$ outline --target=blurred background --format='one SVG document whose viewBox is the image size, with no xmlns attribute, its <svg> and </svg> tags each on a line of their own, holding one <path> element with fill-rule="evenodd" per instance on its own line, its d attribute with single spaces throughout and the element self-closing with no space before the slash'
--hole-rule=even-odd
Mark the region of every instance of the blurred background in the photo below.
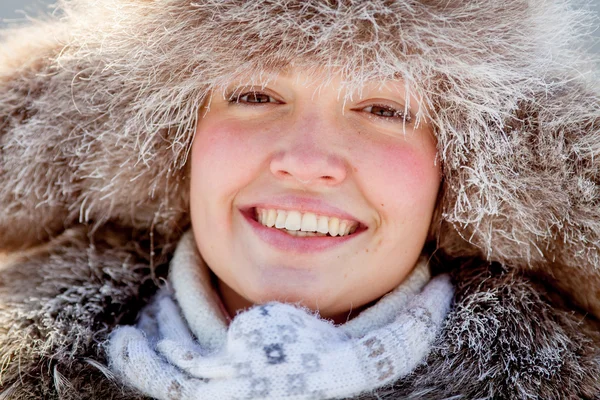
<svg viewBox="0 0 600 400">
<path fill-rule="evenodd" d="M 30 15 L 38 15 L 42 12 L 48 12 L 48 5 L 56 2 L 52 0 L 0 0 L 0 26 L 5 26 L 11 20 L 23 20 L 25 17 L 24 10 Z"/>
<path fill-rule="evenodd" d="M 13 21 L 24 19 L 26 14 L 34 16 L 48 11 L 49 9 L 48 5 L 53 3 L 56 0 L 0 0 L 0 27 L 8 25 Z M 590 5 L 588 6 L 600 15 L 600 0 L 578 0 Z M 596 30 L 594 35 L 595 43 L 592 50 L 600 54 L 600 25 Z"/>
</svg>

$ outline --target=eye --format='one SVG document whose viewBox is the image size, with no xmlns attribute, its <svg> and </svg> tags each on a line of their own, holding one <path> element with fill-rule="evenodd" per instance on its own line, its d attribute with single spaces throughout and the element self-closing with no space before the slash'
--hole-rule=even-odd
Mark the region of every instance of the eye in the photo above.
<svg viewBox="0 0 600 400">
<path fill-rule="evenodd" d="M 252 104 L 275 103 L 280 103 L 272 97 L 262 92 L 253 91 L 251 92 L 247 92 L 239 94 L 233 94 L 229 96 L 229 103 L 245 103 Z"/>
<path fill-rule="evenodd" d="M 410 112 L 404 112 L 404 110 L 399 110 L 388 105 L 381 105 L 375 104 L 362 108 L 360 111 L 366 112 L 381 118 L 393 120 L 397 120 L 405 122 L 411 122 L 412 118 Z"/>
</svg>

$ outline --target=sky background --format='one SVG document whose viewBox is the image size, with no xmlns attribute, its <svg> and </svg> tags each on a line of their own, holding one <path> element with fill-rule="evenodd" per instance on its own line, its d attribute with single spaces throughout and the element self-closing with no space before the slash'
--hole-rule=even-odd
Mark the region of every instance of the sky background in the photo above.
<svg viewBox="0 0 600 400">
<path fill-rule="evenodd" d="M 22 10 L 34 15 L 40 12 L 48 9 L 46 5 L 53 3 L 53 0 L 0 0 L 0 26 L 6 25 L 6 20 L 23 19 L 24 17 Z M 600 53 L 600 27 L 595 31 L 596 43 L 593 50 Z M 600 0 L 587 0 L 593 9 L 598 13 L 600 13 Z M 21 10 L 20 12 L 16 10 Z"/>
</svg>

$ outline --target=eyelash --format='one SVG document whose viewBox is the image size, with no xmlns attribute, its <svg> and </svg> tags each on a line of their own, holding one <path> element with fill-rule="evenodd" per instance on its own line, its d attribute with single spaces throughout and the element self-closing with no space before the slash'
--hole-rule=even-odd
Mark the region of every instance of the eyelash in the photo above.
<svg viewBox="0 0 600 400">
<path fill-rule="evenodd" d="M 412 120 L 412 116 L 410 112 L 405 113 L 404 110 L 398 110 L 395 108 L 388 105 L 378 104 L 372 104 L 357 111 L 363 111 L 368 108 L 372 109 L 368 113 L 377 118 L 380 118 L 386 120 L 394 119 L 398 119 L 407 123 L 410 123 Z M 381 115 L 372 113 L 373 108 L 379 108 L 382 112 L 386 113 L 391 113 L 391 115 Z"/>
<path fill-rule="evenodd" d="M 229 104 L 259 104 L 276 103 L 280 103 L 271 96 L 261 92 L 257 91 L 252 91 L 250 92 L 244 92 L 237 94 L 235 92 L 227 96 Z M 268 97 L 268 101 L 261 102 L 261 101 L 250 102 L 248 101 L 240 101 L 243 97 L 248 96 L 254 96 L 255 100 L 259 96 L 263 96 Z M 275 101 L 269 101 L 273 99 Z"/>
<path fill-rule="evenodd" d="M 369 113 L 376 118 L 388 121 L 397 119 L 409 124 L 412 120 L 412 116 L 410 112 L 405 113 L 404 110 L 400 111 L 395 108 L 388 105 L 380 104 L 372 104 L 361 109 L 353 109 L 353 111 L 365 111 L 366 108 L 371 110 L 366 112 Z M 233 93 L 227 96 L 229 104 L 240 104 L 247 105 L 251 104 L 256 105 L 260 105 L 272 103 L 279 104 L 282 104 L 273 97 L 261 92 L 255 91 L 250 92 L 244 92 L 237 94 Z M 268 98 L 267 101 L 249 101 L 241 99 L 248 96 L 252 96 L 255 100 L 260 96 Z M 372 113 L 374 108 L 383 113 L 387 113 L 392 115 L 381 115 Z"/>
</svg>

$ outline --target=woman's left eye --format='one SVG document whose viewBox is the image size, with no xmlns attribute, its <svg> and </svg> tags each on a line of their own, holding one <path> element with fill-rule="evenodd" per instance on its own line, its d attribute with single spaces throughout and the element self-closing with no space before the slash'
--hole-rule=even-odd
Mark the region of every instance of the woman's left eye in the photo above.
<svg viewBox="0 0 600 400">
<path fill-rule="evenodd" d="M 406 113 L 403 111 L 398 110 L 390 106 L 384 105 L 371 105 L 361 109 L 360 111 L 366 112 L 374 115 L 378 117 L 386 118 L 397 119 L 407 122 L 411 122 L 411 117 L 410 113 Z"/>
<path fill-rule="evenodd" d="M 260 104 L 267 103 L 278 103 L 273 97 L 268 95 L 264 93 L 258 92 L 252 91 L 254 92 L 248 92 L 235 96 L 229 96 L 229 102 L 232 103 Z"/>
</svg>

